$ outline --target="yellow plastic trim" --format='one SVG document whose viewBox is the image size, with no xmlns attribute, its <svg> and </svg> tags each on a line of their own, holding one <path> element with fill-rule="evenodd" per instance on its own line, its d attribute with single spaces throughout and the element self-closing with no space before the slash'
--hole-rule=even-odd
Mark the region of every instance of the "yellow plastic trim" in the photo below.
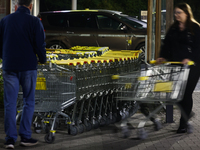
<svg viewBox="0 0 200 150">
<path fill-rule="evenodd" d="M 126 83 L 125 85 L 125 89 L 130 89 L 132 87 L 132 83 Z"/>
<path fill-rule="evenodd" d="M 138 80 L 142 81 L 147 80 L 150 78 L 147 76 L 141 76 L 143 77 L 139 77 Z"/>
<path fill-rule="evenodd" d="M 112 75 L 112 77 L 110 78 L 114 79 L 112 80 L 119 79 L 119 75 Z"/>
<path fill-rule="evenodd" d="M 71 122 L 67 122 L 67 124 L 71 124 Z"/>
<path fill-rule="evenodd" d="M 194 65 L 194 62 L 193 61 L 189 61 L 188 64 L 189 65 Z"/>
<path fill-rule="evenodd" d="M 171 92 L 172 91 L 173 83 L 172 81 L 167 81 L 169 82 L 159 82 L 155 83 L 154 90 L 154 92 Z"/>
<path fill-rule="evenodd" d="M 57 131 L 53 130 L 50 130 L 51 133 L 55 133 Z"/>
<path fill-rule="evenodd" d="M 163 63 L 176 64 L 182 64 L 182 62 L 173 62 L 169 61 L 169 62 L 166 61 L 161 63 L 165 64 Z M 156 60 L 152 60 L 151 62 L 150 60 L 150 64 L 156 64 L 157 61 Z M 194 65 L 194 62 L 193 61 L 189 61 L 187 64 L 188 65 Z"/>
</svg>

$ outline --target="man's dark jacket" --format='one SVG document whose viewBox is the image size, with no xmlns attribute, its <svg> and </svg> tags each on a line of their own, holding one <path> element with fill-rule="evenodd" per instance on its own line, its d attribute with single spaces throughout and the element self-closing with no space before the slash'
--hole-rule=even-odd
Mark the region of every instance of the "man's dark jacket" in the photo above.
<svg viewBox="0 0 200 150">
<path fill-rule="evenodd" d="M 17 71 L 36 70 L 38 61 L 36 55 L 38 56 L 39 60 L 39 62 L 44 63 L 46 62 L 46 52 L 45 47 L 46 45 L 44 41 L 45 39 L 45 35 L 44 31 L 43 26 L 39 18 L 30 15 L 30 10 L 24 6 L 20 6 L 15 13 L 9 15 L 0 20 L 0 56 L 3 60 L 3 70 L 10 71 Z"/>
</svg>

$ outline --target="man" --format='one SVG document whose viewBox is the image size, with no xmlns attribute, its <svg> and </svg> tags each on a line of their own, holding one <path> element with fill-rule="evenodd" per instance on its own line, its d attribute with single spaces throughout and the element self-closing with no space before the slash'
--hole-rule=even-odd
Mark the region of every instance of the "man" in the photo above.
<svg viewBox="0 0 200 150">
<path fill-rule="evenodd" d="M 19 131 L 19 135 L 21 138 L 20 144 L 24 146 L 31 146 L 36 144 L 39 142 L 36 140 L 31 138 L 31 130 L 32 118 L 34 111 L 35 100 L 34 98 L 36 82 L 37 74 L 37 67 L 38 59 L 40 63 L 46 63 L 45 37 L 44 30 L 40 20 L 36 17 L 30 15 L 33 5 L 31 0 L 18 0 L 18 8 L 16 12 L 5 17 L 0 21 L 0 55 L 3 60 L 3 68 L 4 90 L 4 94 L 5 128 L 6 137 L 5 148 L 14 149 L 14 145 L 17 139 L 16 116 L 16 105 L 19 88 L 19 85 L 21 85 L 23 90 L 23 104 L 24 104 L 21 118 L 20 123 Z M 38 58 L 37 60 L 36 54 Z"/>
</svg>

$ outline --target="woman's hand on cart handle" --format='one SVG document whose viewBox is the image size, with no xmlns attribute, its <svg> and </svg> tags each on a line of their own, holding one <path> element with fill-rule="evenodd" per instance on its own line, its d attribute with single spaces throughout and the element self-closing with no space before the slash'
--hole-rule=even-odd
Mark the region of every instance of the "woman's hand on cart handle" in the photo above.
<svg viewBox="0 0 200 150">
<path fill-rule="evenodd" d="M 166 63 L 166 59 L 162 57 L 158 58 L 155 60 L 153 60 L 149 63 L 154 64 L 159 64 Z"/>
<path fill-rule="evenodd" d="M 194 65 L 194 62 L 189 59 L 183 59 L 181 63 L 185 65 Z"/>
</svg>

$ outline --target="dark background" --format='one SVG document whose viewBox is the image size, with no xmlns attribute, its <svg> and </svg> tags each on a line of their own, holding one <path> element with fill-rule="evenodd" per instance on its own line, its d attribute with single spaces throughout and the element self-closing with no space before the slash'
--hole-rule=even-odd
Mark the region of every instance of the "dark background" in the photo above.
<svg viewBox="0 0 200 150">
<path fill-rule="evenodd" d="M 77 9 L 83 9 L 87 8 L 92 9 L 104 9 L 121 11 L 126 14 L 130 15 L 131 16 L 138 16 L 140 20 L 140 11 L 143 10 L 147 10 L 148 8 L 148 0 L 101 0 L 103 1 L 97 0 L 77 0 Z M 40 3 L 40 10 L 41 12 L 46 11 L 65 10 L 70 10 L 71 8 L 71 0 L 41 0 Z M 200 0 L 174 0 L 174 5 L 178 4 L 176 3 L 184 2 L 188 3 L 191 7 L 192 8 L 195 19 L 200 22 Z"/>
</svg>

